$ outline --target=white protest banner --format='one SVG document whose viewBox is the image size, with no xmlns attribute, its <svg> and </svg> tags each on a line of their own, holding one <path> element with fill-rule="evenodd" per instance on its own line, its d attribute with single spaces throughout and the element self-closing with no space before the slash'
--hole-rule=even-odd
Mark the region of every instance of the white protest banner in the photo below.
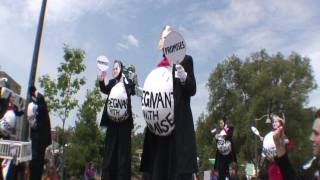
<svg viewBox="0 0 320 180">
<path fill-rule="evenodd" d="M 148 127 L 150 131 L 157 135 L 162 136 L 166 136 L 170 134 L 175 127 L 174 120 L 174 105 L 173 90 L 172 69 L 164 67 L 158 67 L 149 73 L 144 83 L 142 101 L 142 110 L 144 118 Z"/>
<path fill-rule="evenodd" d="M 264 138 L 263 143 L 263 148 L 262 152 L 264 156 L 265 156 L 270 160 L 271 160 L 277 155 L 276 153 L 276 149 L 275 144 L 273 138 L 273 131 L 269 132 Z"/>
<path fill-rule="evenodd" d="M 184 58 L 186 54 L 186 44 L 181 34 L 175 31 L 171 31 L 165 39 L 164 42 L 163 52 L 169 61 L 171 65 L 180 63 Z"/>
<path fill-rule="evenodd" d="M 31 102 L 28 104 L 27 113 L 27 118 L 29 122 L 30 127 L 33 128 L 36 126 L 36 120 L 38 105 L 33 102 Z"/>
<path fill-rule="evenodd" d="M 107 57 L 103 56 L 99 56 L 97 59 L 97 65 L 99 70 L 102 71 L 107 71 L 109 67 L 109 61 Z"/>
<path fill-rule="evenodd" d="M 118 82 L 111 90 L 108 98 L 107 111 L 108 115 L 112 121 L 121 122 L 128 118 L 127 109 L 128 98 L 127 95 L 123 82 Z"/>
<path fill-rule="evenodd" d="M 0 121 L 0 130 L 3 135 L 7 136 L 11 134 L 15 131 L 16 125 L 16 116 L 13 110 L 10 110 L 6 112 L 3 117 Z"/>
</svg>

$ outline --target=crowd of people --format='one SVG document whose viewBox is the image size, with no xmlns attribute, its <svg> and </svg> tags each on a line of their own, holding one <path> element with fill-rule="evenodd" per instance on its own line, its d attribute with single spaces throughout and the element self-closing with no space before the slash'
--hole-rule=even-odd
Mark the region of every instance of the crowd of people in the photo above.
<svg viewBox="0 0 320 180">
<path fill-rule="evenodd" d="M 98 76 L 100 91 L 107 96 L 99 126 L 107 128 L 105 139 L 101 175 L 102 180 L 130 180 L 132 175 L 131 164 L 131 137 L 133 126 L 133 115 L 131 101 L 131 96 L 138 95 L 141 99 L 144 107 L 143 111 L 147 124 L 145 129 L 140 167 L 143 180 L 192 180 L 197 179 L 198 167 L 194 123 L 190 105 L 191 97 L 196 94 L 196 82 L 193 70 L 193 59 L 190 55 L 186 55 L 176 63 L 172 63 L 163 51 L 162 58 L 153 72 L 157 75 L 155 81 L 162 82 L 164 77 L 168 83 L 147 90 L 139 86 L 134 68 L 125 69 L 123 62 L 119 60 L 114 61 L 112 69 L 112 78 L 108 79 L 108 70 L 101 71 Z M 27 116 L 30 123 L 32 146 L 32 159 L 29 164 L 29 175 L 31 180 L 48 179 L 59 179 L 54 166 L 51 162 L 45 162 L 45 149 L 51 144 L 50 117 L 45 99 L 33 85 L 29 90 L 30 102 Z M 265 146 L 262 151 L 263 155 L 268 160 L 268 165 L 265 170 L 265 176 L 261 175 L 257 176 L 262 179 L 281 180 L 302 179 L 293 168 L 288 157 L 288 152 L 292 146 L 292 140 L 284 134 L 285 124 L 285 118 L 274 115 L 272 116 L 273 124 L 271 131 L 263 139 L 271 138 L 274 146 Z M 216 145 L 215 163 L 211 171 L 211 179 L 226 180 L 224 179 L 235 180 L 241 179 L 238 174 L 237 157 L 232 137 L 234 129 L 228 122 L 225 116 L 218 120 L 219 126 L 211 131 Z M 308 177 L 320 179 L 319 167 L 320 149 L 320 119 L 319 114 L 315 119 L 310 140 L 313 146 L 313 164 L 316 164 L 314 169 L 307 168 L 311 173 Z M 0 117 L 13 116 L 14 117 L 23 115 L 24 111 L 14 104 L 14 94 L 10 94 L 7 98 L 0 100 Z M 87 162 L 83 175 L 84 180 L 96 179 L 96 170 L 93 162 Z M 1 138 L 10 140 L 10 135 L 14 131 L 11 124 L 1 119 Z M 159 43 L 159 49 L 163 50 L 165 40 L 172 31 L 170 26 L 166 26 L 161 33 Z M 165 91 L 160 91 L 160 86 L 165 86 Z"/>
</svg>

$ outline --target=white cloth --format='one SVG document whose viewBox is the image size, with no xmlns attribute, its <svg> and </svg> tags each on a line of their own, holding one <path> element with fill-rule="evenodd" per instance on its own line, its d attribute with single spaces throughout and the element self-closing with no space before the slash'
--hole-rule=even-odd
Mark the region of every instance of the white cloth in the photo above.
<svg viewBox="0 0 320 180">
<path fill-rule="evenodd" d="M 181 79 L 180 80 L 181 83 L 185 83 L 187 76 L 187 74 L 182 66 L 178 64 L 177 66 L 176 64 L 175 78 Z"/>
</svg>

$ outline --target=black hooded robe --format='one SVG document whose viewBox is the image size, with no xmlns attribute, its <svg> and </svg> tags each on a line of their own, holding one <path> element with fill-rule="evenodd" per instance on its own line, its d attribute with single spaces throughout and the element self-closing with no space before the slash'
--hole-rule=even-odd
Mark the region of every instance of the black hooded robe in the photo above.
<svg viewBox="0 0 320 180">
<path fill-rule="evenodd" d="M 236 155 L 233 142 L 232 143 L 233 127 L 229 127 L 229 129 L 225 138 L 225 140 L 229 140 L 231 144 L 231 151 L 229 154 L 225 155 L 221 154 L 218 149 L 216 149 L 216 153 L 215 160 L 214 169 L 218 171 L 219 180 L 223 180 L 227 178 L 225 177 L 229 177 L 229 166 L 231 162 L 237 162 Z"/>
<path fill-rule="evenodd" d="M 193 61 L 191 56 L 186 55 L 183 61 L 180 63 L 187 73 L 187 78 L 185 84 L 181 83 L 179 79 L 173 78 L 174 113 L 175 124 L 175 128 L 171 134 L 167 136 L 156 136 L 146 128 L 140 171 L 144 173 L 145 179 L 156 180 L 174 180 L 191 179 L 193 174 L 197 172 L 198 169 L 197 164 L 197 157 L 194 124 L 190 104 L 191 96 L 195 95 L 196 91 L 196 83 L 193 71 Z M 175 65 L 172 72 L 174 78 L 175 67 Z"/>
<path fill-rule="evenodd" d="M 47 107 L 44 97 L 42 94 L 38 93 L 36 98 L 36 102 L 34 102 L 38 105 L 36 119 L 36 127 L 31 129 L 32 152 L 32 159 L 29 166 L 30 170 L 30 179 L 35 180 L 40 180 L 42 176 L 43 170 L 45 153 L 46 147 L 50 145 L 52 143 L 51 134 L 51 129 L 49 113 Z"/>
<path fill-rule="evenodd" d="M 123 78 L 123 82 L 126 90 L 128 101 L 127 107 L 128 117 L 127 119 L 121 122 L 115 122 L 110 119 L 107 112 L 107 108 L 108 98 L 106 101 L 100 125 L 101 126 L 107 127 L 105 142 L 105 148 L 103 157 L 102 174 L 102 180 L 131 180 L 131 131 L 133 127 L 133 122 L 131 106 L 131 95 L 134 95 L 134 85 L 131 80 Z M 113 87 L 118 83 L 116 79 L 111 79 L 106 86 L 104 81 L 99 81 L 100 89 L 103 93 L 109 95 Z"/>
</svg>

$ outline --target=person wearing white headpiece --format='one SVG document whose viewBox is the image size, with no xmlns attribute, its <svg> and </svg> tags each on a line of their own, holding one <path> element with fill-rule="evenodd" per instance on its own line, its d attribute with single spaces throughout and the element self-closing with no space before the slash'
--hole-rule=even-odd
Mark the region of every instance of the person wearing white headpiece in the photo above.
<svg viewBox="0 0 320 180">
<path fill-rule="evenodd" d="M 48 107 L 44 97 L 40 92 L 38 92 L 35 86 L 30 86 L 29 89 L 31 101 L 28 106 L 28 111 L 27 116 L 29 121 L 30 127 L 30 136 L 32 143 L 32 158 L 29 165 L 29 178 L 33 180 L 40 180 L 42 176 L 45 158 L 45 151 L 48 146 L 52 143 L 51 134 L 51 125 Z"/>
<path fill-rule="evenodd" d="M 123 74 L 124 67 L 121 61 L 115 60 L 112 71 L 113 78 L 109 80 L 108 84 L 105 84 L 105 82 L 107 71 L 102 71 L 99 77 L 99 84 L 101 92 L 108 95 L 103 112 L 100 124 L 100 126 L 107 127 L 102 168 L 102 180 L 131 180 L 131 133 L 133 126 L 133 120 L 131 104 L 131 95 L 135 95 L 135 84 L 131 80 L 126 78 Z"/>
<path fill-rule="evenodd" d="M 302 166 L 302 170 L 295 171 L 288 156 L 286 145 L 286 137 L 284 132 L 285 130 L 283 126 L 282 126 L 275 130 L 273 134 L 273 138 L 276 149 L 276 155 L 275 160 L 279 166 L 282 175 L 284 180 L 292 180 L 313 179 L 317 180 L 320 179 L 320 109 L 316 113 L 316 117 L 313 123 L 311 130 L 311 134 L 309 139 L 312 144 L 313 156 L 311 160 Z"/>
<path fill-rule="evenodd" d="M 227 123 L 227 119 L 223 116 L 219 121 L 219 127 L 217 131 L 211 131 L 211 133 L 217 133 L 215 134 L 216 144 L 216 152 L 214 168 L 218 173 L 218 178 L 219 180 L 223 180 L 227 177 L 229 177 L 229 166 L 232 162 L 236 163 L 237 162 L 236 155 L 233 142 L 232 139 L 233 131 L 233 127 L 228 125 Z"/>
<path fill-rule="evenodd" d="M 173 102 L 173 115 L 174 127 L 171 133 L 163 135 L 157 135 L 162 133 L 167 132 L 168 128 L 163 126 L 163 130 L 157 126 L 151 127 L 149 123 L 145 131 L 145 137 L 143 147 L 143 151 L 141 159 L 141 165 L 140 170 L 145 175 L 144 179 L 157 180 L 189 180 L 193 179 L 193 174 L 198 171 L 194 124 L 190 105 L 191 97 L 195 95 L 196 91 L 196 82 L 193 70 L 193 58 L 187 54 L 180 63 L 172 65 L 172 62 L 163 54 L 163 58 L 159 64 L 157 69 L 164 67 L 169 71 L 172 77 L 168 77 L 167 79 L 172 79 L 172 86 Z M 172 31 L 170 26 L 165 26 L 161 33 L 158 48 L 163 49 L 165 39 L 170 33 Z"/>
<path fill-rule="evenodd" d="M 15 94 L 11 93 L 10 93 L 8 97 L 6 99 L 2 98 L 0 100 L 0 136 L 4 137 L 5 138 L 10 138 L 10 135 L 14 133 L 15 132 L 16 124 L 16 117 L 18 116 L 22 116 L 24 113 L 23 109 L 19 109 L 17 105 L 15 105 Z"/>
</svg>

